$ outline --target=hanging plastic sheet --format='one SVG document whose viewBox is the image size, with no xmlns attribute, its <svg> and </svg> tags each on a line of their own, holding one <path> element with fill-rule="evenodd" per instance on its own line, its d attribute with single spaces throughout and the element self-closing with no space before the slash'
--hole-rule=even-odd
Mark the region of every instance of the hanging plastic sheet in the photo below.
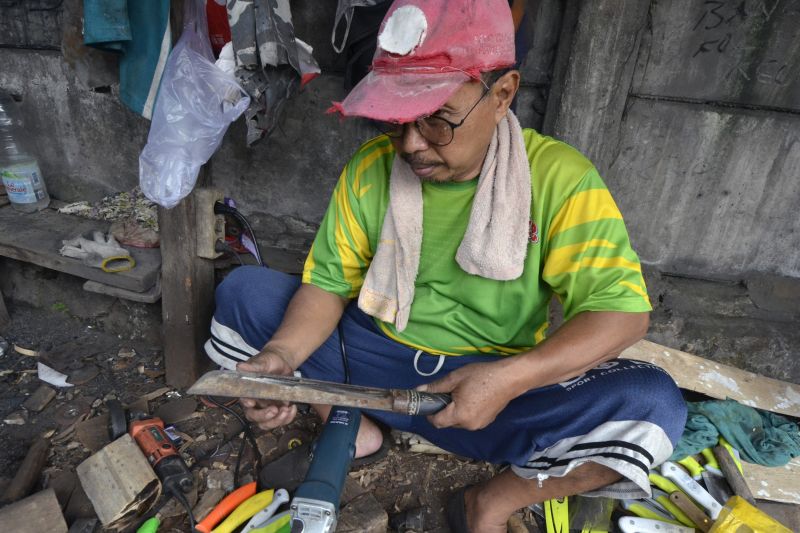
<svg viewBox="0 0 800 533">
<path fill-rule="evenodd" d="M 218 148 L 230 123 L 240 116 L 250 103 L 250 98 L 234 78 L 215 65 L 207 33 L 204 4 L 201 0 L 187 0 L 184 27 L 180 38 L 169 57 L 157 99 L 147 143 L 139 158 L 140 184 L 142 191 L 149 199 L 167 208 L 173 207 L 193 190 L 200 168 Z"/>
</svg>

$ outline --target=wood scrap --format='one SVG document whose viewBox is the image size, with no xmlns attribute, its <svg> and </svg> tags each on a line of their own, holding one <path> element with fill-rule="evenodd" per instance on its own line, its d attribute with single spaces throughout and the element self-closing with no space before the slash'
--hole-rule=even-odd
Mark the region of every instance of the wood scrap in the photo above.
<svg viewBox="0 0 800 533">
<path fill-rule="evenodd" d="M 0 522 L 4 531 L 19 533 L 68 533 L 68 528 L 55 494 L 52 489 L 47 489 L 0 509 Z"/>
<path fill-rule="evenodd" d="M 385 533 L 388 529 L 388 515 L 372 493 L 368 492 L 355 498 L 346 505 L 342 507 L 338 522 L 336 531 L 340 533 Z"/>
<path fill-rule="evenodd" d="M 30 349 L 14 344 L 13 347 L 16 352 L 22 355 L 32 357 L 37 357 L 40 353 L 36 350 Z"/>
<path fill-rule="evenodd" d="M 723 399 L 730 398 L 752 407 L 795 417 L 800 416 L 800 385 L 789 383 L 759 375 L 648 341 L 642 340 L 622 352 L 621 357 L 646 361 L 665 369 L 681 388 L 702 393 L 713 398 Z M 744 476 L 751 491 L 756 498 L 779 502 L 800 504 L 800 458 L 795 458 L 783 467 L 767 467 L 743 462 Z"/>
<path fill-rule="evenodd" d="M 57 393 L 53 388 L 43 383 L 23 404 L 23 407 L 29 411 L 40 412 L 50 403 Z"/>
<path fill-rule="evenodd" d="M 645 340 L 641 340 L 621 353 L 621 358 L 636 359 L 653 363 L 667 371 L 681 388 L 702 393 L 714 398 L 724 399 L 728 398 L 736 400 L 745 405 L 795 417 L 800 417 L 800 385 L 777 380 L 716 362 Z"/>
<path fill-rule="evenodd" d="M 31 446 L 16 474 L 0 499 L 1 503 L 9 503 L 14 502 L 28 495 L 38 479 L 47 460 L 50 443 L 49 439 L 39 437 Z"/>
</svg>

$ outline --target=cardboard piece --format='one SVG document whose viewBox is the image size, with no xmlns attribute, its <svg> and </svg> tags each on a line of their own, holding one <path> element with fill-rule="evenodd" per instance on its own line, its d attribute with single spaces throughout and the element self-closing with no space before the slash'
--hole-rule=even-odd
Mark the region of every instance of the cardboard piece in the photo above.
<svg viewBox="0 0 800 533">
<path fill-rule="evenodd" d="M 122 529 L 145 512 L 160 496 L 161 486 L 152 468 L 139 448 L 129 435 L 125 434 L 82 462 L 77 468 L 77 473 L 82 486 L 91 502 L 103 526 L 110 528 Z"/>
</svg>

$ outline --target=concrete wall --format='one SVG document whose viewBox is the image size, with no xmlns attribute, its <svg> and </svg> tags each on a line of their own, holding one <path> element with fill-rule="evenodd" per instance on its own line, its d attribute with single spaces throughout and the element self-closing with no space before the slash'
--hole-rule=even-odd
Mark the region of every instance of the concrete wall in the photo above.
<svg viewBox="0 0 800 533">
<path fill-rule="evenodd" d="M 800 0 L 695 2 L 687 0 L 640 2 L 636 1 L 600 0 L 580 3 L 564 84 L 553 90 L 563 93 L 554 121 L 554 133 L 587 153 L 597 164 L 618 201 L 642 260 L 670 272 L 711 277 L 745 277 L 752 271 L 800 277 L 800 219 L 796 212 L 800 197 Z"/>
<path fill-rule="evenodd" d="M 695 275 L 733 277 L 756 271 L 800 277 L 800 228 L 794 210 L 800 202 L 800 38 L 800 0 L 731 0 L 709 3 L 686 0 L 543 0 L 535 3 L 534 44 L 522 68 L 523 84 L 516 109 L 523 125 L 539 128 L 571 143 L 595 160 L 620 205 L 642 260 L 666 270 Z M 0 89 L 15 93 L 52 195 L 63 200 L 95 199 L 134 186 L 138 180 L 137 156 L 146 139 L 149 124 L 118 103 L 114 57 L 80 47 L 80 0 L 67 0 L 56 11 L 29 11 L 34 2 L 0 8 Z M 251 149 L 245 148 L 243 124 L 233 124 L 212 163 L 213 184 L 237 199 L 244 212 L 250 215 L 264 244 L 305 252 L 327 205 L 330 193 L 349 154 L 373 133 L 369 126 L 324 114 L 331 101 L 343 98 L 341 60 L 330 47 L 335 1 L 293 0 L 296 35 L 313 45 L 324 74 L 287 104 L 282 123 L 273 136 Z"/>
</svg>

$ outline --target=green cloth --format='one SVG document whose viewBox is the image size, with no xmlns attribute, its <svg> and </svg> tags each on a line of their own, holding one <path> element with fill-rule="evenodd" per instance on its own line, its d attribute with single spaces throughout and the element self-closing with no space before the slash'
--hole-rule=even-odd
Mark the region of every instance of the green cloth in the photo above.
<svg viewBox="0 0 800 533">
<path fill-rule="evenodd" d="M 677 445 L 670 460 L 675 460 L 699 453 L 702 449 L 715 446 L 722 435 L 741 455 L 745 461 L 770 467 L 786 465 L 793 457 L 800 456 L 800 430 L 797 425 L 786 418 L 770 412 L 755 409 L 729 399 L 724 401 L 687 402 L 688 416 L 683 435 Z"/>
<path fill-rule="evenodd" d="M 572 147 L 528 129 L 522 130 L 531 171 L 531 227 L 523 274 L 517 279 L 503 282 L 465 273 L 454 258 L 467 228 L 478 179 L 459 183 L 422 183 L 423 209 L 423 234 L 414 299 L 406 329 L 399 333 L 393 324 L 376 320 L 376 324 L 387 336 L 407 345 L 433 354 L 455 355 L 482 353 L 510 355 L 526 351 L 544 340 L 548 325 L 548 305 L 554 293 L 561 300 L 566 320 L 584 311 L 646 312 L 651 309 L 638 259 L 629 242 L 622 215 L 594 166 Z M 306 262 L 302 281 L 347 298 L 357 298 L 378 243 L 389 200 L 389 179 L 396 151 L 387 136 L 380 136 L 364 144 L 346 165 Z"/>
</svg>

